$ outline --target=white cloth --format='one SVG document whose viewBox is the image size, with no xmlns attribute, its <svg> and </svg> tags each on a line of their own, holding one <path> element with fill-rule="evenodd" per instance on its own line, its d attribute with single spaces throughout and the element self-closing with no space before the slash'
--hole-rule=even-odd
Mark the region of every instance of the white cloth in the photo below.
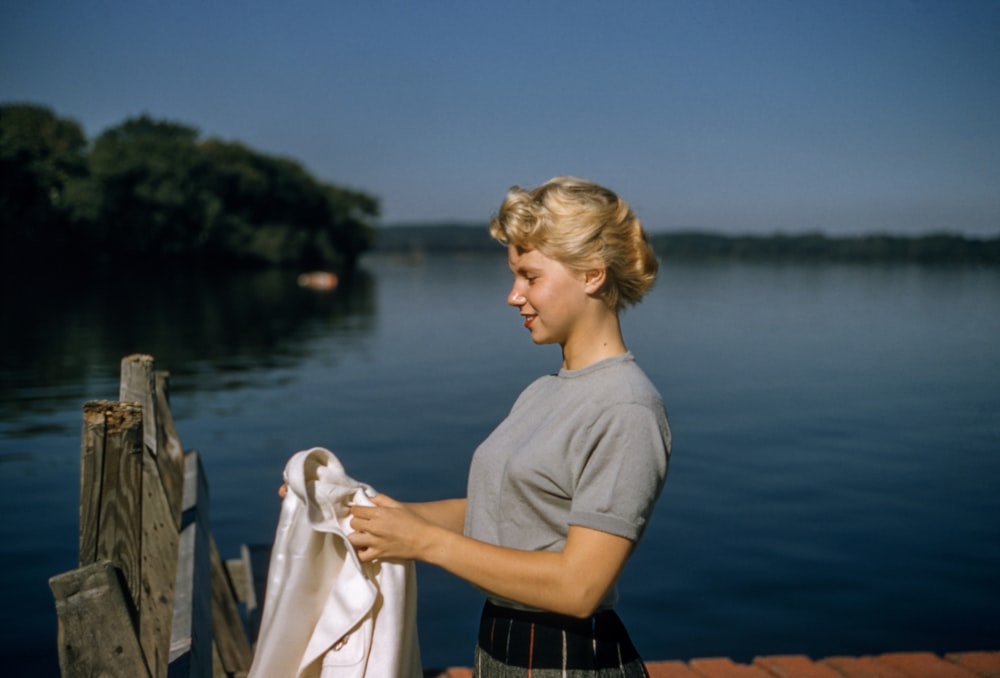
<svg viewBox="0 0 1000 678">
<path fill-rule="evenodd" d="M 379 561 L 362 564 L 348 540 L 351 504 L 373 505 L 368 497 L 375 494 L 372 488 L 348 477 L 336 456 L 325 448 L 314 448 L 295 453 L 286 464 L 284 476 L 289 489 L 283 501 L 271 556 L 261 625 L 249 678 L 419 678 L 422 674 L 416 626 L 416 577 L 413 561 Z"/>
</svg>

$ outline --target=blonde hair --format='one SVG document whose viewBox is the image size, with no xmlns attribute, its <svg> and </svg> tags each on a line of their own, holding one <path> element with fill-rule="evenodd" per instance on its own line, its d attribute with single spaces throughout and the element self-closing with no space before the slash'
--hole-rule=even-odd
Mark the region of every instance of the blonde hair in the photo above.
<svg viewBox="0 0 1000 678">
<path fill-rule="evenodd" d="M 525 189 L 515 186 L 509 190 L 498 212 L 490 222 L 490 235 L 502 244 L 525 250 L 534 249 L 574 270 L 585 271 L 599 264 L 606 268 L 606 281 L 600 292 L 602 298 L 613 310 L 622 311 L 626 306 L 638 303 L 654 283 L 658 268 L 658 261 L 650 245 L 648 236 L 627 203 L 611 190 L 584 179 L 563 176 L 555 178 L 533 189 Z"/>
</svg>

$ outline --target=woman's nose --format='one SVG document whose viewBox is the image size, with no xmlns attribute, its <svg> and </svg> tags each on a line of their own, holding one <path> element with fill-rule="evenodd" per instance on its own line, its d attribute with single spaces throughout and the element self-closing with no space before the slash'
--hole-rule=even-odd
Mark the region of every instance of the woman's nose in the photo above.
<svg viewBox="0 0 1000 678">
<path fill-rule="evenodd" d="M 507 303 L 512 306 L 522 306 L 525 302 L 525 297 L 519 292 L 516 284 L 515 284 L 508 295 L 507 299 Z"/>
</svg>

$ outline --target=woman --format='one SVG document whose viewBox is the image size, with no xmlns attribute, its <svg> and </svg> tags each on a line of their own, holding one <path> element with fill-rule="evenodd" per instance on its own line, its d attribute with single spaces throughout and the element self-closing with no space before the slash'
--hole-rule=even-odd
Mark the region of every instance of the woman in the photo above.
<svg viewBox="0 0 1000 678">
<path fill-rule="evenodd" d="M 564 674 L 646 676 L 645 669 L 613 607 L 617 597 L 615 583 L 635 545 L 639 542 L 665 479 L 670 450 L 670 432 L 661 399 L 624 344 L 618 316 L 627 305 L 637 303 L 653 283 L 658 265 L 643 229 L 628 205 L 610 190 L 581 179 L 560 176 L 531 191 L 513 187 L 489 227 L 493 237 L 506 246 L 514 281 L 507 302 L 518 310 L 535 344 L 560 344 L 562 369 L 533 382 L 518 398 L 508 416 L 476 450 L 471 464 L 466 499 L 403 504 L 381 494 L 373 498 L 375 507 L 354 507 L 350 540 L 362 559 L 414 559 L 437 565 L 475 585 L 487 594 L 473 670 L 484 678 L 552 669 Z"/>
</svg>

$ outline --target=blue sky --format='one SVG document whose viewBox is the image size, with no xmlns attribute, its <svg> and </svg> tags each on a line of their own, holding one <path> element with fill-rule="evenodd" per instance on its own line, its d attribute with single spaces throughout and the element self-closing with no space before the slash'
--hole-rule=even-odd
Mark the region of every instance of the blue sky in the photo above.
<svg viewBox="0 0 1000 678">
<path fill-rule="evenodd" d="M 511 184 L 534 185 L 560 173 L 588 177 L 614 188 L 630 201 L 651 232 L 691 228 L 731 233 L 823 231 L 827 233 L 952 231 L 975 235 L 1000 235 L 1000 0 L 811 0 L 484 2 L 448 0 L 402 1 L 104 0 L 4 2 L 0 14 L 0 102 L 37 102 L 81 123 L 90 138 L 131 116 L 145 113 L 195 126 L 204 135 L 240 141 L 258 150 L 295 158 L 321 179 L 367 191 L 381 198 L 384 223 L 449 220 L 485 222 Z"/>
</svg>

